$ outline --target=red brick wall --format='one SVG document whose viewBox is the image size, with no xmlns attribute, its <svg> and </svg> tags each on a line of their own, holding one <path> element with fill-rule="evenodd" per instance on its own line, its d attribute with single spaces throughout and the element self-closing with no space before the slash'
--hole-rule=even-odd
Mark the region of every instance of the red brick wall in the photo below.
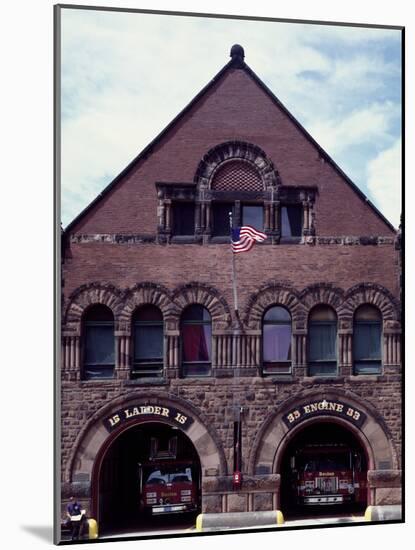
<svg viewBox="0 0 415 550">
<path fill-rule="evenodd" d="M 169 245 L 165 246 L 152 244 L 126 245 L 84 243 L 71 245 L 71 252 L 64 265 L 65 293 L 68 297 L 74 290 L 83 284 L 95 281 L 108 282 L 123 288 L 145 281 L 161 284 L 172 290 L 178 285 L 194 281 L 203 282 L 214 286 L 226 299 L 232 307 L 231 268 L 230 245 Z M 248 296 L 269 280 L 286 283 L 298 290 L 317 282 L 330 282 L 345 290 L 358 283 L 369 282 L 380 284 L 399 297 L 397 254 L 393 245 L 320 245 L 299 245 L 256 246 L 248 253 L 236 256 L 240 305 L 242 309 Z"/>
<path fill-rule="evenodd" d="M 72 229 L 77 233 L 89 233 L 154 234 L 157 226 L 155 181 L 192 182 L 201 158 L 213 147 L 223 142 L 236 139 L 252 143 L 263 149 L 279 172 L 284 185 L 316 185 L 319 189 L 319 195 L 315 206 L 317 235 L 391 235 L 391 230 L 356 193 L 330 164 L 322 160 L 317 149 L 248 74 L 242 70 L 230 69 L 157 144 L 149 157 L 139 162 L 121 182 Z"/>
</svg>

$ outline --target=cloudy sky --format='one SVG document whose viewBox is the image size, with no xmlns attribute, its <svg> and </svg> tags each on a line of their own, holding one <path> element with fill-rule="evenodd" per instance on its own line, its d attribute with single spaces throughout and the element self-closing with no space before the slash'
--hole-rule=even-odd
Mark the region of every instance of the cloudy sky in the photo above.
<svg viewBox="0 0 415 550">
<path fill-rule="evenodd" d="M 90 203 L 99 193 L 187 104 L 229 60 L 230 47 L 235 43 L 243 44 L 247 63 L 338 164 L 371 200 L 396 228 L 399 224 L 401 185 L 401 34 L 398 30 L 361 28 L 131 13 L 62 9 L 62 222 L 64 227 Z"/>
</svg>

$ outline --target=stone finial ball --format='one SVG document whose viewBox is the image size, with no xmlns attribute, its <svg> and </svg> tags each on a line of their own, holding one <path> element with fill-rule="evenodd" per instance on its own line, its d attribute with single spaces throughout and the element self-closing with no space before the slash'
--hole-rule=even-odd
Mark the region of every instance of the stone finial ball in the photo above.
<svg viewBox="0 0 415 550">
<path fill-rule="evenodd" d="M 230 57 L 233 58 L 239 58 L 244 59 L 244 51 L 243 47 L 238 44 L 236 44 L 232 46 L 230 53 Z"/>
</svg>

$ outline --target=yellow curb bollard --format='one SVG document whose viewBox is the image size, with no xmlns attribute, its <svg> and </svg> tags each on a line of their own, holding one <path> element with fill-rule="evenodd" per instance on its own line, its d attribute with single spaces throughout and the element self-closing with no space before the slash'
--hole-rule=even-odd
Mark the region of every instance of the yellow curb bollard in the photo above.
<svg viewBox="0 0 415 550">
<path fill-rule="evenodd" d="M 203 514 L 199 514 L 196 519 L 196 531 L 198 532 L 202 532 L 203 516 Z"/>
<path fill-rule="evenodd" d="M 368 506 L 365 511 L 364 517 L 365 519 L 365 521 L 372 521 L 372 506 Z"/>
<path fill-rule="evenodd" d="M 96 520 L 92 518 L 89 518 L 88 521 L 88 529 L 89 527 L 88 538 L 91 539 L 97 539 L 98 537 L 98 525 Z"/>
<path fill-rule="evenodd" d="M 285 520 L 284 519 L 283 513 L 279 510 L 277 510 L 277 524 L 279 525 L 284 524 Z"/>
</svg>

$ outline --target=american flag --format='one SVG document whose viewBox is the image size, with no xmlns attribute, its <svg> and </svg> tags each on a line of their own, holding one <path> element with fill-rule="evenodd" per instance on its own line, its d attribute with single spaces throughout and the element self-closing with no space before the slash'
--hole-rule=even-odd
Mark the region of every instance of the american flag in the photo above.
<svg viewBox="0 0 415 550">
<path fill-rule="evenodd" d="M 237 253 L 246 252 L 250 250 L 256 241 L 258 242 L 262 242 L 268 237 L 263 233 L 248 225 L 240 227 L 232 228 L 232 232 L 231 243 L 233 253 Z"/>
</svg>

